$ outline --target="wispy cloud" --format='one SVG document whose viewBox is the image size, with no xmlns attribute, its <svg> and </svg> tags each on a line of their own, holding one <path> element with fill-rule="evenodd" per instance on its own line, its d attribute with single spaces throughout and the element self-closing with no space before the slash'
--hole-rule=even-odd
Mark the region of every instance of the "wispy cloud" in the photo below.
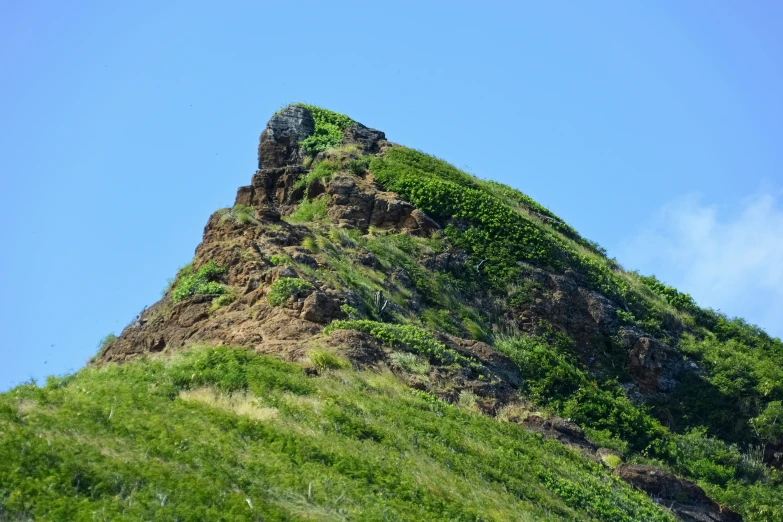
<svg viewBox="0 0 783 522">
<path fill-rule="evenodd" d="M 719 309 L 731 316 L 739 316 L 764 328 L 772 335 L 783 337 L 783 197 L 779 194 L 758 194 L 742 200 L 728 208 L 704 203 L 698 195 L 679 198 L 663 206 L 636 235 L 625 242 L 618 248 L 617 257 L 625 267 L 638 269 L 645 274 L 654 274 L 664 281 L 692 295 L 700 305 Z"/>
</svg>

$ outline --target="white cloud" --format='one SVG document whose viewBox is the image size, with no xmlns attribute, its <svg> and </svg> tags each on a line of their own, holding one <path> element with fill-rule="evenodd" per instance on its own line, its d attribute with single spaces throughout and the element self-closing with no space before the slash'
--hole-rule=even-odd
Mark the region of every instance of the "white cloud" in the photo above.
<svg viewBox="0 0 783 522">
<path fill-rule="evenodd" d="M 644 274 L 655 274 L 660 279 L 692 295 L 700 305 L 717 309 L 731 316 L 739 316 L 762 327 L 772 335 L 783 337 L 783 198 L 767 194 L 759 194 L 740 201 L 728 208 L 703 203 L 700 197 L 693 195 L 679 198 L 663 206 L 648 222 L 635 237 L 621 244 L 617 257 L 625 267 L 637 269 Z"/>
</svg>

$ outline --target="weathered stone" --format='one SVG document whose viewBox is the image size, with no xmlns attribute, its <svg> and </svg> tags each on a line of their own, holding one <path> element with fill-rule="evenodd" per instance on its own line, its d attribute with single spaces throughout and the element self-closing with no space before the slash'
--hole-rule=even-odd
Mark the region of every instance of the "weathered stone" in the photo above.
<svg viewBox="0 0 783 522">
<path fill-rule="evenodd" d="M 299 145 L 300 141 L 313 134 L 315 129 L 315 122 L 309 110 L 303 107 L 290 105 L 286 107 L 277 113 L 270 119 L 261 135 L 258 150 L 258 170 L 301 164 L 304 154 Z"/>
<path fill-rule="evenodd" d="M 651 337 L 641 337 L 634 344 L 629 354 L 628 365 L 629 373 L 636 377 L 636 381 L 642 392 L 652 392 L 660 390 L 661 378 L 667 363 L 671 349 L 663 343 Z M 667 383 L 664 378 L 663 383 L 670 391 L 677 384 Z"/>
<path fill-rule="evenodd" d="M 373 206 L 374 199 L 372 194 L 360 190 L 355 179 L 349 176 L 337 175 L 331 178 L 326 188 L 326 193 L 331 196 L 331 205 L 327 214 L 329 218 L 345 226 L 366 230 L 369 224 L 369 219 Z"/>
<path fill-rule="evenodd" d="M 335 300 L 322 292 L 317 291 L 310 294 L 304 301 L 300 317 L 305 320 L 321 324 L 329 322 L 332 319 L 337 317 L 340 313 L 339 303 Z"/>
<path fill-rule="evenodd" d="M 365 126 L 360 123 L 356 124 L 346 129 L 343 143 L 355 143 L 360 145 L 365 153 L 373 153 L 379 151 L 379 142 L 386 139 L 383 132 Z"/>
</svg>

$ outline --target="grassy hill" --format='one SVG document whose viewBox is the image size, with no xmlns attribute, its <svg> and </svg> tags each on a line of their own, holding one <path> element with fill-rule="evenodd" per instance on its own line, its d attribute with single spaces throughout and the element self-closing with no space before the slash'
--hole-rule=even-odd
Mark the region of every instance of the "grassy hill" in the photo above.
<svg viewBox="0 0 783 522">
<path fill-rule="evenodd" d="M 107 337 L 93 364 L 71 376 L 49 379 L 44 387 L 26 384 L 0 395 L 0 520 L 54 519 L 59 520 L 646 520 L 783 520 L 783 343 L 753 325 L 698 306 L 691 297 L 655 279 L 626 269 L 550 211 L 515 189 L 468 175 L 444 161 L 387 141 L 382 133 L 327 110 L 300 104 L 284 108 L 269 121 L 259 144 L 259 168 L 249 186 L 239 188 L 236 205 L 211 215 L 194 259 L 177 274 L 161 300 L 144 311 L 118 338 Z"/>
</svg>

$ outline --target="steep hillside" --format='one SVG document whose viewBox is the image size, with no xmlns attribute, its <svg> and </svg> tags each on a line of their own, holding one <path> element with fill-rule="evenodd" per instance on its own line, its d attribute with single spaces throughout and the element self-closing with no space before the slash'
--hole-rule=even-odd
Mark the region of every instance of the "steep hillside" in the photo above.
<svg viewBox="0 0 783 522">
<path fill-rule="evenodd" d="M 0 397 L 0 519 L 52 518 L 172 519 L 323 520 L 517 520 L 537 519 L 654 520 L 783 520 L 783 344 L 752 325 L 697 306 L 688 295 L 624 268 L 555 215 L 519 191 L 469 175 L 434 157 L 388 142 L 383 133 L 327 110 L 298 103 L 275 113 L 261 136 L 252 184 L 239 189 L 235 205 L 211 215 L 192 262 L 181 269 L 160 301 L 142 311 L 117 339 L 108 337 L 92 365 L 71 377 L 50 380 L 44 388 L 23 385 Z"/>
</svg>

